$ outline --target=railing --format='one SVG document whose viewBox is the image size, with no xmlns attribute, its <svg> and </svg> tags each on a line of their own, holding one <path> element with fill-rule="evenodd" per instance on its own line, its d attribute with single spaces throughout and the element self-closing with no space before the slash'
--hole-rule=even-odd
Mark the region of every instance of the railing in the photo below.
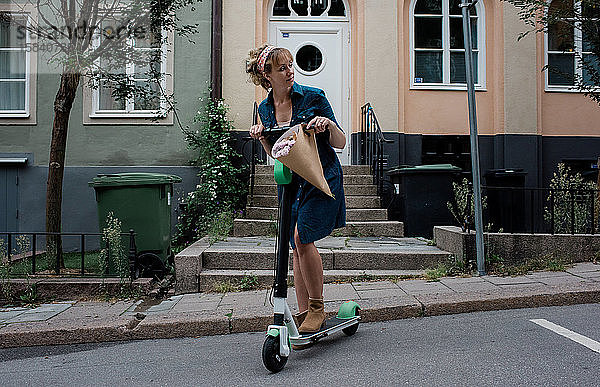
<svg viewBox="0 0 600 387">
<path fill-rule="evenodd" d="M 37 251 L 38 242 L 43 242 L 37 237 L 41 236 L 46 237 L 52 235 L 78 237 L 80 247 L 79 249 L 81 262 L 79 274 L 82 276 L 91 275 L 86 273 L 85 267 L 86 245 L 86 237 L 102 237 L 103 233 L 67 233 L 45 232 L 0 232 L 0 240 L 7 244 L 5 253 L 8 265 L 14 264 L 20 261 L 31 258 L 31 272 L 26 274 L 37 275 L 61 275 L 61 262 L 64 254 L 61 250 L 50 254 L 54 260 L 54 273 L 37 273 L 39 254 L 44 254 L 48 257 L 48 252 Z M 126 233 L 120 233 L 121 237 L 129 237 L 129 249 L 128 253 L 130 274 L 131 278 L 135 280 L 135 274 L 137 262 L 137 250 L 135 240 L 135 233 L 133 229 Z M 27 247 L 23 249 L 17 255 L 13 251 L 13 238 L 16 242 L 19 236 L 31 237 L 31 240 L 27 240 Z M 111 259 L 111 247 L 109 242 L 105 240 L 105 247 L 107 250 L 107 261 L 102 273 L 96 273 L 105 276 L 109 276 L 108 269 Z M 7 239 L 3 239 L 4 235 Z"/>
<path fill-rule="evenodd" d="M 263 165 L 261 164 L 266 164 L 266 158 L 263 158 L 264 152 L 261 146 L 259 146 L 257 140 L 248 136 L 243 138 L 244 143 L 242 147 L 242 153 L 244 158 L 250 165 L 250 185 L 249 200 L 248 202 L 249 206 L 253 206 L 254 192 L 254 186 L 256 173 L 255 172 L 257 163 Z M 253 125 L 256 125 L 258 122 L 258 106 L 256 102 L 254 102 L 253 113 Z M 245 147 L 249 142 L 251 144 L 250 161 L 244 151 Z"/>
<path fill-rule="evenodd" d="M 380 126 L 374 111 L 369 102 L 361 107 L 360 163 L 362 165 L 369 165 L 371 174 L 373 175 L 373 182 L 377 187 L 377 192 L 380 197 L 383 193 L 384 175 L 384 144 L 389 143 L 393 143 L 393 140 L 389 140 L 384 137 Z"/>
<path fill-rule="evenodd" d="M 567 189 L 482 186 L 482 195 L 487 198 L 487 205 L 483 212 L 484 220 L 484 225 L 491 225 L 491 231 L 499 231 L 512 233 L 587 234 L 594 234 L 600 232 L 598 221 L 600 206 L 600 194 L 598 189 L 571 188 Z M 467 196 L 467 213 L 471 214 L 472 193 Z M 472 218 L 465 221 L 467 230 L 473 230 Z"/>
</svg>

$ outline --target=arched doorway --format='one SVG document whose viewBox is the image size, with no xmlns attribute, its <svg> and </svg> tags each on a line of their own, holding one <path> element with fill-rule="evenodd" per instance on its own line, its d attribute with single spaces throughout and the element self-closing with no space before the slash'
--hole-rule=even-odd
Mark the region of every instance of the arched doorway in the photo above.
<svg viewBox="0 0 600 387">
<path fill-rule="evenodd" d="M 351 117 L 350 112 L 350 19 L 348 3 L 344 0 L 272 0 L 269 5 L 269 36 L 268 41 L 275 45 L 288 48 L 294 57 L 295 79 L 298 83 L 320 88 L 324 90 L 331 104 L 337 119 L 346 132 L 347 144 L 343 150 L 335 150 L 343 166 L 350 164 Z"/>
</svg>

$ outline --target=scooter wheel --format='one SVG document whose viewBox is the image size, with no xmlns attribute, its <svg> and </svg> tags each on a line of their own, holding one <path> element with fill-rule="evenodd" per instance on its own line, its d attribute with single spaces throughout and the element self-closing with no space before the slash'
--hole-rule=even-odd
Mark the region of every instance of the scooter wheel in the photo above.
<svg viewBox="0 0 600 387">
<path fill-rule="evenodd" d="M 274 373 L 278 372 L 282 370 L 286 363 L 288 358 L 280 355 L 280 350 L 279 337 L 267 336 L 263 345 L 262 354 L 263 363 L 268 370 Z"/>
<path fill-rule="evenodd" d="M 343 333 L 347 335 L 347 336 L 351 336 L 355 334 L 357 332 L 359 325 L 359 324 L 357 321 L 356 324 L 350 326 L 342 329 Z M 356 316 L 359 315 L 359 310 L 357 309 L 355 313 Z"/>
</svg>

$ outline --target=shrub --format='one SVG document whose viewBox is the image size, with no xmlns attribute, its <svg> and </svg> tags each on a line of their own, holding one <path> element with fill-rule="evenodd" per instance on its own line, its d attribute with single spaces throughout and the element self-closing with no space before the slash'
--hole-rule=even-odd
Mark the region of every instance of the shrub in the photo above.
<svg viewBox="0 0 600 387">
<path fill-rule="evenodd" d="M 464 232 L 466 231 L 469 224 L 473 223 L 475 215 L 475 210 L 473 190 L 470 182 L 465 177 L 460 184 L 459 184 L 453 182 L 454 203 L 447 202 L 447 207 Z M 482 198 L 482 210 L 487 208 L 487 196 L 483 195 Z"/>
<path fill-rule="evenodd" d="M 554 233 L 584 233 L 592 231 L 591 226 L 593 214 L 592 213 L 592 204 L 596 209 L 600 205 L 597 194 L 595 190 L 596 186 L 594 182 L 586 182 L 579 173 L 573 174 L 570 168 L 561 163 L 558 166 L 558 171 L 554 173 L 550 183 L 551 192 L 547 198 L 548 205 L 544 209 L 544 218 L 548 223 L 552 224 L 552 215 L 554 215 L 553 220 Z M 598 230 L 597 222 L 594 222 L 596 230 Z M 591 202 L 595 199 L 595 203 Z"/>
<path fill-rule="evenodd" d="M 194 191 L 188 193 L 182 200 L 181 210 L 174 239 L 175 245 L 186 245 L 212 232 L 216 234 L 213 239 L 220 239 L 223 234 L 227 235 L 232 225 L 231 219 L 244 207 L 247 191 L 247 185 L 243 177 L 244 167 L 236 166 L 236 162 L 241 157 L 232 146 L 230 132 L 233 128 L 231 121 L 227 117 L 229 108 L 222 99 L 209 99 L 202 111 L 199 111 L 194 120 L 197 129 L 187 129 L 183 130 L 188 147 L 198 154 L 191 164 L 199 167 L 199 183 Z"/>
</svg>

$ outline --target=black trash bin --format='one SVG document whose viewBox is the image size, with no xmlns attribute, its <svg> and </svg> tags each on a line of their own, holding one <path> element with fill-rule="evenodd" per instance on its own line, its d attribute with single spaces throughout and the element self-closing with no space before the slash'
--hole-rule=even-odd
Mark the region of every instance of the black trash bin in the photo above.
<svg viewBox="0 0 600 387">
<path fill-rule="evenodd" d="M 492 230 L 501 230 L 507 232 L 523 232 L 527 231 L 529 219 L 526 219 L 526 213 L 525 208 L 527 197 L 524 189 L 527 172 L 524 172 L 522 168 L 514 168 L 512 169 L 490 169 L 485 173 L 486 191 L 488 203 L 487 207 L 489 215 L 488 222 L 492 224 Z"/>
<path fill-rule="evenodd" d="M 392 183 L 397 185 L 398 198 L 396 202 L 399 218 L 404 224 L 404 236 L 420 236 L 432 239 L 434 226 L 449 225 L 456 223 L 447 207 L 447 201 L 452 201 L 453 195 L 452 183 L 462 169 L 450 164 L 434 164 L 395 168 L 388 171 Z"/>
</svg>

